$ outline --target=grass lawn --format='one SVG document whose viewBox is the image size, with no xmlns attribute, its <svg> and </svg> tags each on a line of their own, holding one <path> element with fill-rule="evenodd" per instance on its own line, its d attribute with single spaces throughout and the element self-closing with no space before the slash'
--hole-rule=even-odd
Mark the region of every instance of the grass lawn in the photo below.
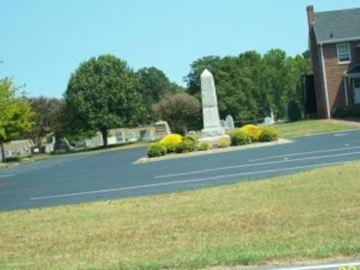
<svg viewBox="0 0 360 270">
<path fill-rule="evenodd" d="M 215 265 L 251 264 L 276 261 L 281 262 L 296 260 L 349 256 L 360 256 L 360 162 L 345 165 L 319 169 L 266 181 L 258 181 L 228 186 L 158 196 L 57 207 L 51 208 L 5 212 L 0 212 L 0 269 L 164 269 L 170 268 L 192 269 Z"/>
<path fill-rule="evenodd" d="M 329 120 L 305 120 L 296 122 L 275 124 L 274 127 L 279 131 L 280 137 L 285 138 L 293 138 L 301 136 L 312 135 L 321 133 L 337 131 L 353 129 L 360 129 L 360 124 L 350 122 L 346 123 L 345 121 Z"/>
</svg>

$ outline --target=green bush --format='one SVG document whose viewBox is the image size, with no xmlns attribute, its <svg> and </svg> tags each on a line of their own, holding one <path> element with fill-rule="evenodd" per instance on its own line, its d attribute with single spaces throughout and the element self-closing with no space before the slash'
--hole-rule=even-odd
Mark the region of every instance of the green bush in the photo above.
<svg viewBox="0 0 360 270">
<path fill-rule="evenodd" d="M 259 141 L 263 142 L 267 142 L 276 141 L 278 138 L 278 133 L 275 129 L 271 128 L 263 128 L 261 133 L 259 137 Z"/>
<path fill-rule="evenodd" d="M 231 145 L 236 146 L 241 145 L 245 145 L 251 143 L 251 139 L 249 135 L 245 132 L 239 129 L 235 130 L 230 133 Z"/>
<path fill-rule="evenodd" d="M 168 153 L 173 152 L 175 152 L 179 144 L 183 141 L 183 137 L 181 135 L 177 134 L 169 134 L 160 140 L 159 144 L 165 147 Z"/>
<path fill-rule="evenodd" d="M 336 118 L 360 118 L 360 108 L 359 106 L 356 106 L 352 107 L 343 107 L 335 109 L 334 114 L 333 112 L 333 117 Z"/>
<path fill-rule="evenodd" d="M 302 113 L 300 105 L 295 101 L 290 101 L 288 105 L 288 119 L 291 123 L 292 122 L 298 121 L 302 119 Z"/>
<path fill-rule="evenodd" d="M 226 148 L 230 146 L 231 144 L 230 139 L 227 137 L 223 137 L 218 139 L 217 138 L 216 145 L 218 148 Z"/>
<path fill-rule="evenodd" d="M 196 145 L 193 140 L 185 137 L 185 139 L 177 146 L 176 151 L 178 153 L 185 153 L 194 151 L 196 147 L 195 147 Z"/>
<path fill-rule="evenodd" d="M 147 153 L 148 157 L 156 157 L 163 156 L 167 154 L 167 150 L 165 146 L 160 144 L 161 143 L 158 142 L 150 144 L 150 145 L 147 150 Z"/>
<path fill-rule="evenodd" d="M 212 143 L 208 141 L 202 141 L 204 142 L 200 142 L 197 147 L 197 150 L 201 151 L 205 151 L 211 149 L 212 147 Z"/>
<path fill-rule="evenodd" d="M 184 139 L 188 139 L 193 141 L 195 145 L 196 144 L 198 143 L 198 135 L 195 133 L 188 133 L 184 138 Z"/>
</svg>

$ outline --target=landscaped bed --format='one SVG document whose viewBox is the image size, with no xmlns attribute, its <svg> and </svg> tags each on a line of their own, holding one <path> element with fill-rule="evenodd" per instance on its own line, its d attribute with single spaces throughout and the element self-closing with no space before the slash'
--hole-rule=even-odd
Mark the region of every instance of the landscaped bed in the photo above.
<svg viewBox="0 0 360 270">
<path fill-rule="evenodd" d="M 252 143 L 264 142 L 273 142 L 278 140 L 278 134 L 275 129 L 268 127 L 262 127 L 250 124 L 242 127 L 242 128 L 231 130 L 227 135 L 219 137 L 214 141 L 208 141 L 195 132 L 189 133 L 185 136 L 182 136 L 178 134 L 169 134 L 159 141 L 151 144 L 148 148 L 147 153 L 148 157 L 151 158 L 166 156 L 167 154 L 182 153 L 180 154 L 199 151 L 207 151 L 213 149 L 224 149 L 233 146 L 237 146 L 248 145 Z"/>
<path fill-rule="evenodd" d="M 188 269 L 203 268 L 207 266 L 244 264 L 249 265 L 270 262 L 285 262 L 311 259 L 338 258 L 350 256 L 360 256 L 360 191 L 359 180 L 360 162 L 345 165 L 323 168 L 265 181 L 250 182 L 228 186 L 157 196 L 28 210 L 0 213 L 0 269 L 170 269 Z"/>
</svg>

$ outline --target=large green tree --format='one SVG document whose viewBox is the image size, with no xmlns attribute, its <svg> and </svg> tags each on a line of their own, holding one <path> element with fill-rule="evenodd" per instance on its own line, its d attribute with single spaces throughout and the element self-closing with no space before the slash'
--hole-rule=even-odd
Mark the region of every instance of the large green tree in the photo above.
<svg viewBox="0 0 360 270">
<path fill-rule="evenodd" d="M 137 71 L 137 75 L 139 79 L 140 83 L 140 89 L 144 96 L 145 100 L 148 105 L 151 105 L 158 102 L 163 98 L 167 96 L 176 92 L 176 86 L 170 82 L 166 75 L 160 70 L 154 67 L 145 67 Z"/>
<path fill-rule="evenodd" d="M 22 135 L 22 133 L 30 129 L 32 124 L 32 118 L 33 114 L 31 110 L 31 106 L 25 98 L 20 98 L 16 96 L 16 88 L 10 79 L 4 79 L 0 81 L 0 146 L 1 156 L 4 162 L 5 156 L 3 144 L 17 138 Z"/>
<path fill-rule="evenodd" d="M 65 95 L 65 110 L 71 133 L 78 133 L 99 130 L 103 135 L 104 146 L 107 146 L 107 139 L 108 133 L 111 128 L 137 125 L 143 121 L 145 111 L 143 99 L 139 89 L 140 87 L 136 74 L 131 70 L 125 62 L 112 55 L 104 55 L 96 58 L 92 58 L 82 63 L 73 75 L 71 75 Z"/>
</svg>

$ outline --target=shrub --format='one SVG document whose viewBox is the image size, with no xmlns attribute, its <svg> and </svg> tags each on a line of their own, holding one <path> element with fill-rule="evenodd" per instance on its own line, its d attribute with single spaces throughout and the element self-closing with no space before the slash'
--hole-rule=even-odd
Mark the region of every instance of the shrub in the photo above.
<svg viewBox="0 0 360 270">
<path fill-rule="evenodd" d="M 360 107 L 356 106 L 357 107 L 346 107 L 338 108 L 334 111 L 333 116 L 335 118 L 360 118 Z"/>
<path fill-rule="evenodd" d="M 204 142 L 200 142 L 197 147 L 198 150 L 200 151 L 204 151 L 208 150 L 212 148 L 212 143 L 208 141 L 202 141 Z"/>
<path fill-rule="evenodd" d="M 183 137 L 181 135 L 177 134 L 170 134 L 161 139 L 159 143 L 164 146 L 167 150 L 167 152 L 175 152 L 179 144 L 183 141 Z"/>
<path fill-rule="evenodd" d="M 229 147 L 231 143 L 229 138 L 227 137 L 223 137 L 218 139 L 217 138 L 216 145 L 218 148 L 225 148 Z"/>
<path fill-rule="evenodd" d="M 197 144 L 198 142 L 198 135 L 195 133 L 188 133 L 185 137 L 184 139 L 188 139 L 193 141 L 194 144 Z"/>
<path fill-rule="evenodd" d="M 190 152 L 194 151 L 196 147 L 195 147 L 196 145 L 193 140 L 189 139 L 190 138 L 186 138 L 177 146 L 176 151 L 178 153 L 183 153 Z"/>
<path fill-rule="evenodd" d="M 245 145 L 251 143 L 251 139 L 249 135 L 243 131 L 238 129 L 236 130 L 235 130 L 230 133 L 231 145 L 235 146 L 240 145 Z"/>
<path fill-rule="evenodd" d="M 278 133 L 275 129 L 271 128 L 263 128 L 259 137 L 259 141 L 263 142 L 267 142 L 276 141 L 278 138 Z"/>
<path fill-rule="evenodd" d="M 159 142 L 155 142 L 157 143 L 151 143 L 147 150 L 147 154 L 149 158 L 154 157 L 163 156 L 167 154 L 167 150 L 165 146 L 160 144 Z"/>
<path fill-rule="evenodd" d="M 288 121 L 293 122 L 298 121 L 302 119 L 302 113 L 300 105 L 295 101 L 290 101 L 288 105 Z"/>
<path fill-rule="evenodd" d="M 259 137 L 261 132 L 261 128 L 258 126 L 252 124 L 248 124 L 248 125 L 243 126 L 240 130 L 247 134 L 250 137 L 251 141 L 255 142 L 259 140 Z"/>
</svg>

